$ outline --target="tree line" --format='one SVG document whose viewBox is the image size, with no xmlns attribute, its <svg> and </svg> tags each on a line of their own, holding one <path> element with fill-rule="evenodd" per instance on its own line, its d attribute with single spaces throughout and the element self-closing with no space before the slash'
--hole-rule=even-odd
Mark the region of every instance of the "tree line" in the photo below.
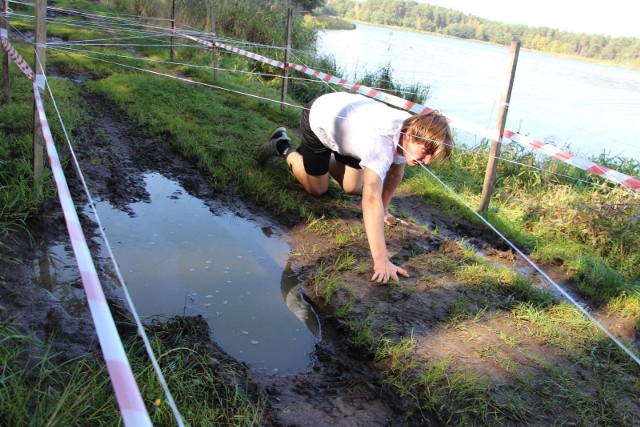
<svg viewBox="0 0 640 427">
<path fill-rule="evenodd" d="M 632 37 L 615 37 L 593 34 L 578 34 L 547 27 L 534 27 L 518 24 L 501 23 L 451 9 L 409 0 L 369 0 L 362 2 L 354 0 L 327 0 L 325 6 L 321 9 L 323 14 L 374 24 L 395 26 L 465 39 L 508 45 L 514 40 L 520 41 L 522 47 L 547 53 L 574 56 L 633 68 L 640 69 L 640 39 Z M 580 13 L 578 8 L 575 13 Z"/>
</svg>

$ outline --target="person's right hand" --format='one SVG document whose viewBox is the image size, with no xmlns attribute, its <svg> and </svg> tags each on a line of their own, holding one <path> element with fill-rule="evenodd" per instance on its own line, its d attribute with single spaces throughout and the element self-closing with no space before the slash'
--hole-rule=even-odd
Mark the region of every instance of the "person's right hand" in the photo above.
<svg viewBox="0 0 640 427">
<path fill-rule="evenodd" d="M 393 264 L 391 261 L 387 260 L 386 263 L 374 263 L 374 273 L 371 279 L 371 281 L 384 284 L 388 283 L 390 279 L 391 280 L 397 282 L 399 281 L 399 275 L 408 278 L 409 276 L 408 272 L 404 269 Z"/>
</svg>

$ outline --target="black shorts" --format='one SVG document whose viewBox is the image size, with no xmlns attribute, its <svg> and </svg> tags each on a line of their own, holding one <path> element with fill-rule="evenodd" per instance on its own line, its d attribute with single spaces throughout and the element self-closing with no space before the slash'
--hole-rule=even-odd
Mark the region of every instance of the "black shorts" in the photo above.
<svg viewBox="0 0 640 427">
<path fill-rule="evenodd" d="M 336 160 L 349 166 L 358 169 L 362 168 L 359 166 L 360 160 L 350 156 L 345 156 L 337 153 L 325 146 L 311 129 L 309 121 L 309 113 L 312 105 L 317 98 L 315 98 L 308 103 L 301 113 L 300 124 L 301 144 L 297 151 L 302 155 L 305 171 L 312 176 L 321 176 L 328 173 L 331 155 L 333 153 Z"/>
</svg>

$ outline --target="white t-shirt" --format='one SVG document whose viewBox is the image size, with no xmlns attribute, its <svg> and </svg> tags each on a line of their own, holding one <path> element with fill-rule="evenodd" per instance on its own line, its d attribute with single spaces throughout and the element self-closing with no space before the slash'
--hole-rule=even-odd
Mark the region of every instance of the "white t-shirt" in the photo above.
<svg viewBox="0 0 640 427">
<path fill-rule="evenodd" d="M 309 115 L 310 127 L 324 145 L 339 154 L 353 157 L 360 160 L 360 166 L 369 168 L 384 180 L 392 163 L 399 164 L 406 163 L 406 159 L 401 155 L 397 153 L 397 146 L 403 121 L 411 116 L 408 112 L 396 109 L 377 101 L 361 95 L 342 92 L 337 92 L 320 96 L 312 105 Z"/>
</svg>

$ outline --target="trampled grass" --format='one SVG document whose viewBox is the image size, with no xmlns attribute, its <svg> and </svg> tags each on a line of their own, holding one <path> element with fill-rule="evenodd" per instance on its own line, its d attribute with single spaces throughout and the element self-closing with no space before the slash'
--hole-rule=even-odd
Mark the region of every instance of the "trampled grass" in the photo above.
<svg viewBox="0 0 640 427">
<path fill-rule="evenodd" d="M 18 333 L 10 321 L 2 320 L 0 324 L 0 364 L 3 368 L 0 377 L 0 415 L 6 425 L 78 425 L 111 426 L 120 424 L 122 419 L 107 370 L 101 357 L 69 360 L 61 364 L 49 347 L 31 335 Z M 159 364 L 179 408 L 192 408 L 181 413 L 186 425 L 235 426 L 253 426 L 260 423 L 264 403 L 249 394 L 245 375 L 236 362 L 224 359 L 218 365 L 212 364 L 209 346 L 197 340 L 208 339 L 209 335 L 198 332 L 194 335 L 194 330 L 208 330 L 203 319 L 172 319 L 165 324 L 149 328 L 147 333 Z M 149 415 L 154 425 L 170 425 L 175 423 L 174 415 L 166 400 L 166 396 L 139 340 L 134 336 L 126 343 L 129 361 L 135 374 L 140 393 L 149 410 Z M 33 353 L 29 358 L 24 352 L 30 349 Z M 193 402 L 199 402 L 194 408 Z M 175 333 L 182 329 L 182 334 Z"/>
</svg>

